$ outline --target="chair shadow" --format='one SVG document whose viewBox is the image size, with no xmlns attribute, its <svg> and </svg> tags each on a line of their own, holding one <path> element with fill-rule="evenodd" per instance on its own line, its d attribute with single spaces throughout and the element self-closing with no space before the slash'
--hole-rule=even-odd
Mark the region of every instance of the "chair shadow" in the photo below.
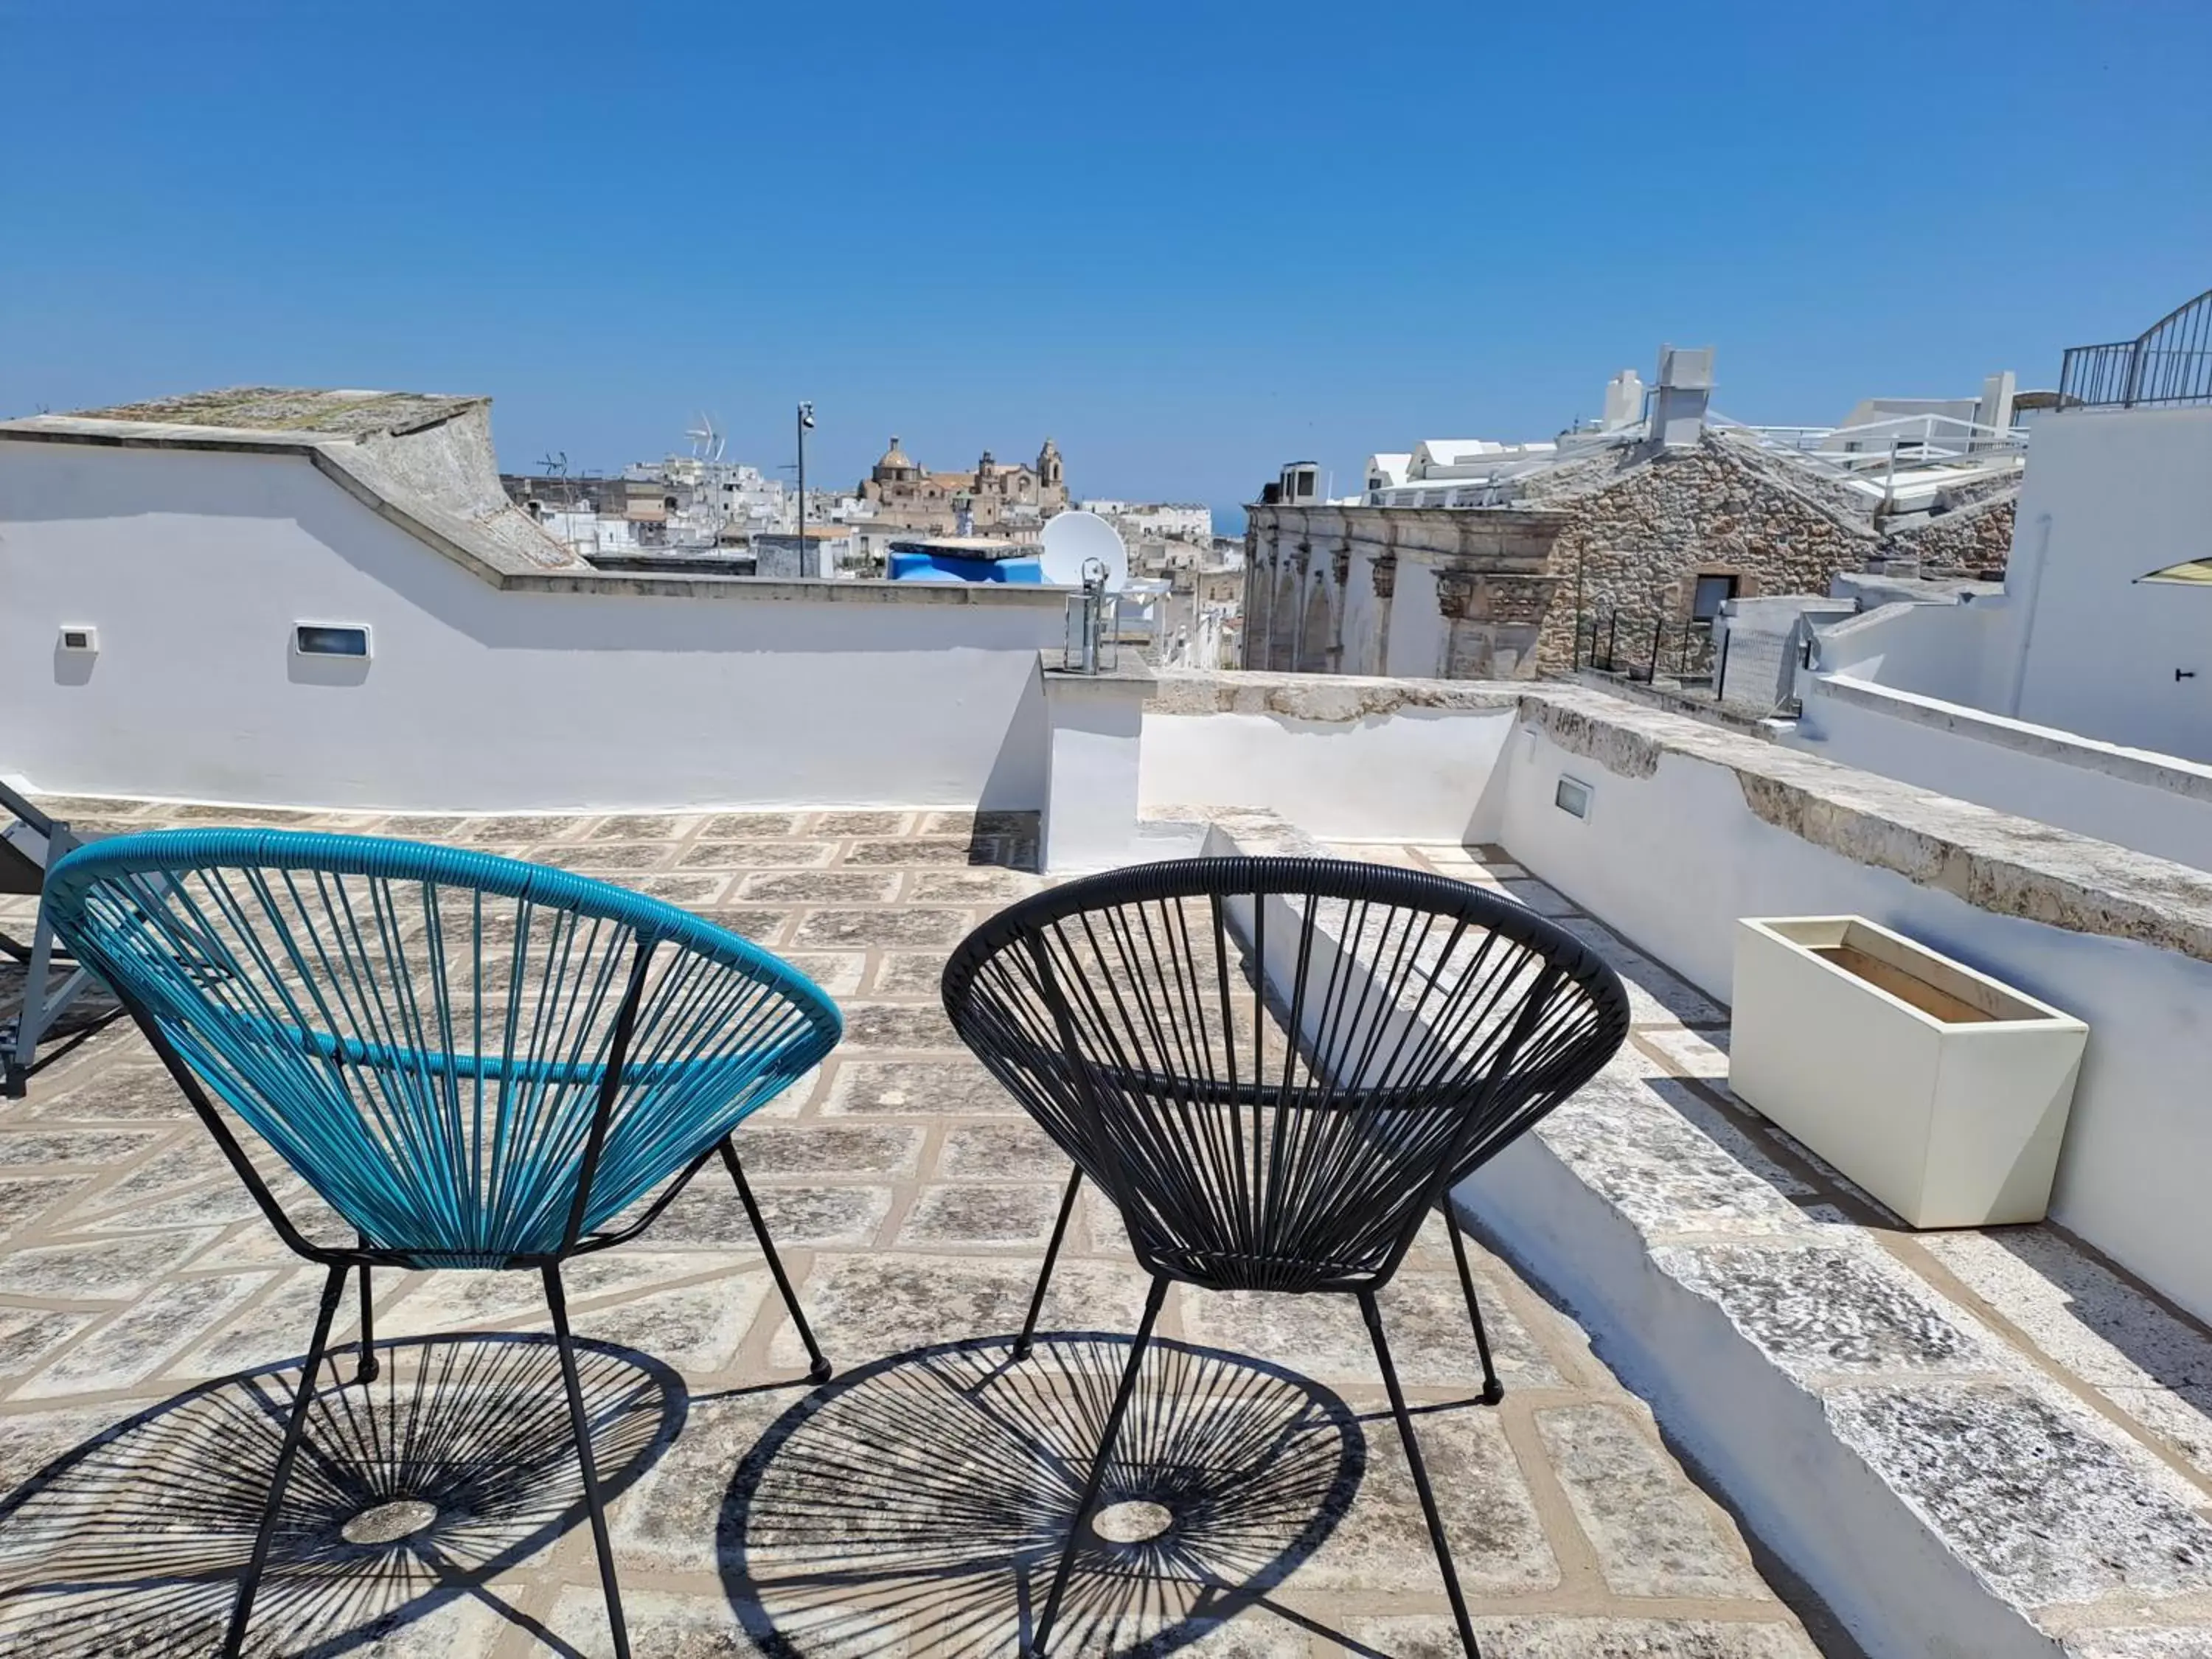
<svg viewBox="0 0 2212 1659">
<path fill-rule="evenodd" d="M 355 1348 L 336 1350 L 314 1402 L 252 1618 L 249 1651 L 321 1657 L 362 1649 L 464 1595 L 483 1598 L 515 1619 L 487 1583 L 584 1520 L 583 1494 L 556 1348 L 550 1337 L 501 1334 L 380 1342 L 380 1376 L 368 1384 L 352 1382 Z M 0 1501 L 0 1648 L 64 1659 L 108 1655 L 202 1655 L 217 1650 L 259 1522 L 299 1376 L 296 1359 L 201 1386 L 137 1414 L 65 1454 Z M 657 1360 L 604 1342 L 574 1344 L 603 1494 L 611 1502 L 648 1469 L 681 1431 L 689 1401 L 678 1376 Z"/>
<path fill-rule="evenodd" d="M 726 1498 L 717 1536 L 725 1588 L 739 1623 L 763 1652 L 785 1659 L 890 1652 L 1009 1656 L 1024 1648 L 1063 1547 L 1129 1349 L 1127 1337 L 1066 1332 L 1040 1337 L 1030 1358 L 1015 1363 L 1005 1338 L 931 1346 L 879 1361 L 817 1390 L 779 1419 L 742 1462 Z M 1156 1338 L 1103 1481 L 1099 1521 L 1079 1554 L 1051 1642 L 1063 1654 L 1171 1654 L 1261 1598 L 1322 1546 L 1352 1504 L 1366 1468 L 1365 1437 L 1355 1413 L 1332 1393 L 1285 1369 L 1237 1356 Z"/>
</svg>

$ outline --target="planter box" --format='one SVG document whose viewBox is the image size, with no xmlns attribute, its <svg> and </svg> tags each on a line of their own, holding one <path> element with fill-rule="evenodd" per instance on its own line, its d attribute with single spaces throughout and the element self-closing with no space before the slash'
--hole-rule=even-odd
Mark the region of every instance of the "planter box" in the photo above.
<svg viewBox="0 0 2212 1659">
<path fill-rule="evenodd" d="M 1741 1098 L 1812 1149 L 1918 1229 L 2037 1222 L 2045 1215 L 2087 1028 L 2080 1021 L 1862 918 L 1819 917 L 1741 921 L 1735 960 L 1729 1087 Z"/>
</svg>

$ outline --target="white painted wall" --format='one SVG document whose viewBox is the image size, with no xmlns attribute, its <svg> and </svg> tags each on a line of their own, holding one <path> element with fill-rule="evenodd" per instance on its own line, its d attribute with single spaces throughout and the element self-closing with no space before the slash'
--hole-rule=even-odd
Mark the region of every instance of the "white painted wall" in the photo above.
<svg viewBox="0 0 2212 1659">
<path fill-rule="evenodd" d="M 1060 641 L 1064 616 L 1056 605 L 771 601 L 738 590 L 714 598 L 501 592 L 379 517 L 300 458 L 0 441 L 0 769 L 45 790 L 255 803 L 457 811 L 852 802 L 1039 808 L 1044 796 L 1045 729 L 1036 652 Z M 290 630 L 300 621 L 368 624 L 375 653 L 367 665 L 295 658 Z M 56 650 L 64 624 L 95 624 L 101 648 L 88 663 Z"/>
<path fill-rule="evenodd" d="M 2212 1166 L 2212 1113 L 2204 1109 L 2204 1077 L 2212 1074 L 2212 964 L 2130 941 L 2085 935 L 1978 909 L 1960 899 L 1823 849 L 1759 819 L 1747 805 L 1735 773 L 1720 764 L 1666 753 L 1650 778 L 1624 778 L 1561 749 L 1534 729 L 1521 729 L 1508 745 L 1502 841 L 1513 857 L 1711 995 L 1729 997 L 1735 925 L 1739 916 L 1856 914 L 1881 922 L 2088 1022 L 2091 1034 L 2060 1165 L 2052 1215 L 2202 1317 L 2212 1317 L 2212 1209 L 2203 1203 L 2202 1171 Z M 1552 804 L 1559 776 L 1575 775 L 1595 790 L 1589 817 L 1579 821 Z"/>
<path fill-rule="evenodd" d="M 1182 805 L 1268 808 L 1313 836 L 1341 840 L 1441 840 L 1459 842 L 1492 840 L 1501 820 L 1496 790 L 1498 758 L 1515 720 L 1511 708 L 1474 711 L 1412 708 L 1355 720 L 1323 721 L 1258 714 L 1167 714 L 1148 711 L 1145 718 L 1139 778 L 1139 803 L 1146 809 Z"/>
<path fill-rule="evenodd" d="M 1843 672 L 1888 687 L 2002 713 L 2017 657 L 2016 638 L 2023 611 L 2009 594 L 1961 605 L 1887 604 L 1844 621 L 1819 626 L 1814 672 Z"/>
<path fill-rule="evenodd" d="M 2212 760 L 2212 588 L 2137 583 L 2149 571 L 2212 555 L 2212 408 L 2071 412 L 2039 423 L 2019 505 L 2014 556 L 2008 568 L 2008 596 L 2029 613 L 2018 698 L 1989 703 L 1995 711 L 2109 740 L 2200 760 Z"/>
<path fill-rule="evenodd" d="M 1804 682 L 1802 716 L 1784 742 L 1836 762 L 2203 869 L 2212 869 L 2212 766 L 2154 756 L 1990 714 L 1957 704 L 1821 676 Z"/>
</svg>

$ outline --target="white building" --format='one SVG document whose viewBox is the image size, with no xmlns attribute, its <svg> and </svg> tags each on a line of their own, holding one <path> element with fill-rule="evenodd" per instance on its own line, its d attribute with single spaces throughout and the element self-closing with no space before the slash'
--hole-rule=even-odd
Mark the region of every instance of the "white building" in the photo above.
<svg viewBox="0 0 2212 1659">
<path fill-rule="evenodd" d="M 1848 619 L 1817 629 L 1810 665 L 1797 675 L 1802 712 L 1787 740 L 1845 762 L 2212 870 L 2212 351 L 2197 349 L 2197 382 L 2159 402 L 2098 397 L 2095 386 L 2063 389 L 2059 407 L 2037 423 L 2002 591 L 1942 589 L 1922 598 L 1905 585 Z M 2156 330 L 2137 343 L 2145 359 L 2172 373 L 2182 356 Z M 2082 380 L 2081 353 L 2069 353 L 2069 377 Z M 2161 327 L 2188 326 L 2188 307 Z"/>
</svg>

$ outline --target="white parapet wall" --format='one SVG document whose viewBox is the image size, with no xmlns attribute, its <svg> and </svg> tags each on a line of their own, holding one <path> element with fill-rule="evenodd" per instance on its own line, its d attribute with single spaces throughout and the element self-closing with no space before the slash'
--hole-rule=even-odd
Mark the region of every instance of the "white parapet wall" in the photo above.
<svg viewBox="0 0 2212 1659">
<path fill-rule="evenodd" d="M 1047 737 L 1037 651 L 1062 639 L 1066 599 L 1057 589 L 637 577 L 558 571 L 489 580 L 343 489 L 305 455 L 0 441 L 0 771 L 46 791 L 254 804 L 456 811 L 900 802 L 1036 811 L 1043 804 Z M 367 659 L 301 656 L 294 637 L 301 623 L 368 629 Z M 64 630 L 92 630 L 94 649 L 66 649 Z"/>
<path fill-rule="evenodd" d="M 1500 822 L 1499 763 L 1524 687 L 1508 684 L 1257 672 L 1215 672 L 1164 669 L 1145 716 L 1139 798 L 1145 809 L 1262 807 L 1317 836 L 1343 841 L 1491 841 Z"/>
<path fill-rule="evenodd" d="M 1549 688 L 1527 697 L 1508 755 L 1501 840 L 1510 854 L 1638 946 L 1721 1001 L 1729 1001 L 1737 919 L 1772 915 L 1863 915 L 2087 1022 L 2090 1032 L 2051 1213 L 2200 1317 L 2212 1317 L 2212 1212 L 2203 1204 L 2202 1171 L 2212 1164 L 2212 1115 L 2203 1110 L 2203 1080 L 2212 1068 L 2212 875 L 1590 692 Z M 1582 817 L 1557 805 L 1561 779 L 1581 785 Z"/>
<path fill-rule="evenodd" d="M 1821 674 L 1801 680 L 1802 714 L 1784 742 L 1842 763 L 2203 869 L 2212 869 L 2212 765 L 2106 743 L 1843 674 Z"/>
</svg>

